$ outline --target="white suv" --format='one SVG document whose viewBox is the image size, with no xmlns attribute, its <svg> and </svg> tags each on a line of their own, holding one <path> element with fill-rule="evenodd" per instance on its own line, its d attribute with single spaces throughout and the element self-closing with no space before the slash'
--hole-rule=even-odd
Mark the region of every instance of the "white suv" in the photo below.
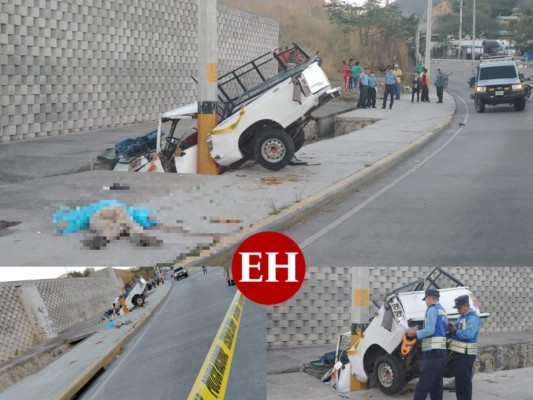
<svg viewBox="0 0 533 400">
<path fill-rule="evenodd" d="M 513 105 L 516 111 L 523 111 L 526 103 L 526 95 L 525 84 L 521 82 L 517 66 L 513 59 L 509 57 L 496 56 L 494 57 L 483 57 L 479 65 L 474 93 L 470 96 L 475 100 L 475 108 L 478 113 L 484 113 L 486 105 L 494 106 L 500 104 L 506 104 Z"/>
</svg>

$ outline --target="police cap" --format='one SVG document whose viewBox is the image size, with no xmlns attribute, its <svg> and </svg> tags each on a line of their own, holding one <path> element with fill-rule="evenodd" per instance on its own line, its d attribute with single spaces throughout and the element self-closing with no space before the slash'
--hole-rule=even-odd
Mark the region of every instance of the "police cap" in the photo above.
<svg viewBox="0 0 533 400">
<path fill-rule="evenodd" d="M 428 289 L 425 291 L 425 295 L 423 299 L 421 300 L 425 300 L 427 298 L 425 297 L 431 296 L 436 297 L 440 297 L 440 294 L 438 290 L 436 289 Z"/>
<path fill-rule="evenodd" d="M 468 304 L 469 304 L 469 296 L 467 295 L 463 295 L 458 297 L 454 300 L 455 302 L 455 306 L 454 304 L 453 308 L 458 308 L 463 305 Z"/>
</svg>

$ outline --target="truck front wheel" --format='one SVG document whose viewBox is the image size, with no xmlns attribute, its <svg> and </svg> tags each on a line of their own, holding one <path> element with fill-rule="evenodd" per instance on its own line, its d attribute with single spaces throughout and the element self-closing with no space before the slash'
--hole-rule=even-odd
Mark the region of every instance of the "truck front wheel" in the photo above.
<svg viewBox="0 0 533 400">
<path fill-rule="evenodd" d="M 254 156 L 257 163 L 258 163 L 263 167 L 270 170 L 280 170 L 289 164 L 294 154 L 295 150 L 294 143 L 291 137 L 282 130 L 278 129 L 268 129 L 260 132 L 256 138 L 254 144 Z"/>
<path fill-rule="evenodd" d="M 485 105 L 483 101 L 476 97 L 475 100 L 475 108 L 477 113 L 483 113 L 485 110 Z"/>
<path fill-rule="evenodd" d="M 514 107 L 516 111 L 523 111 L 525 107 L 526 101 L 526 99 L 524 98 L 519 98 L 514 101 Z"/>
<path fill-rule="evenodd" d="M 378 357 L 374 365 L 374 374 L 376 383 L 382 392 L 388 395 L 392 395 L 401 391 L 405 385 L 406 382 L 405 371 L 403 366 L 398 358 L 392 355 L 385 354 Z"/>
</svg>

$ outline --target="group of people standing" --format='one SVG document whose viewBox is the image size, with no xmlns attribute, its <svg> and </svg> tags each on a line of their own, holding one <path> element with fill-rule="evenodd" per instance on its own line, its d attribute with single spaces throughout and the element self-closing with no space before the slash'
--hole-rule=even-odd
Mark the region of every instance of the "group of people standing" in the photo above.
<svg viewBox="0 0 533 400">
<path fill-rule="evenodd" d="M 417 102 L 430 102 L 429 97 L 429 80 L 428 73 L 427 69 L 423 67 L 419 62 L 415 67 L 415 75 L 412 81 L 412 95 L 411 102 L 413 102 L 416 94 Z M 437 76 L 435 82 L 436 90 L 438 99 L 437 103 L 443 103 L 443 97 L 444 89 L 446 85 L 446 76 L 439 67 L 437 70 Z"/>
<path fill-rule="evenodd" d="M 361 67 L 358 61 L 351 59 L 347 61 L 343 61 L 343 67 L 344 87 L 346 91 L 355 92 L 359 91 L 359 98 L 357 104 L 357 108 L 376 108 L 377 87 L 378 85 L 376 74 L 371 71 L 370 67 Z M 403 73 L 398 64 L 393 64 L 386 68 L 383 80 L 384 91 L 382 109 L 386 108 L 387 101 L 390 95 L 389 109 L 391 109 L 395 100 L 400 100 L 401 96 L 401 85 L 403 77 Z M 414 102 L 416 94 L 417 102 L 430 102 L 429 97 L 429 78 L 427 69 L 423 67 L 420 63 L 417 63 L 414 76 L 411 87 L 412 91 L 411 102 Z M 438 103 L 443 103 L 443 92 L 446 85 L 446 77 L 439 68 L 435 83 L 437 91 Z"/>
</svg>

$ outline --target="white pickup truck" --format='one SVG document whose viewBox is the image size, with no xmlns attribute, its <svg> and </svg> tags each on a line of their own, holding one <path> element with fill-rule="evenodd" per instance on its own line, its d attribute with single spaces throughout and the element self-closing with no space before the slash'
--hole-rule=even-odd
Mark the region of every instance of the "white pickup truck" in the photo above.
<svg viewBox="0 0 533 400">
<path fill-rule="evenodd" d="M 421 346 L 419 340 L 407 354 L 402 354 L 402 344 L 408 326 L 422 328 L 427 307 L 423 300 L 424 294 L 424 289 L 435 288 L 439 290 L 440 296 L 439 302 L 445 310 L 449 321 L 454 322 L 460 316 L 454 306 L 454 299 L 463 295 L 468 295 L 470 299 L 470 305 L 481 318 L 488 317 L 488 313 L 481 313 L 477 300 L 472 292 L 461 282 L 440 268 L 436 268 L 425 278 L 404 286 L 388 293 L 380 307 L 378 313 L 367 326 L 362 326 L 362 336 L 355 348 L 350 349 L 350 332 L 340 335 L 335 359 L 345 364 L 336 376 L 339 382 L 349 382 L 343 374 L 351 373 L 358 381 L 379 387 L 382 392 L 391 395 L 400 392 L 407 382 L 418 377 L 418 365 L 421 358 Z M 454 353 L 449 351 L 445 377 L 453 377 L 453 370 L 451 361 Z M 336 386 L 338 390 L 343 391 L 340 384 Z"/>
<path fill-rule="evenodd" d="M 218 124 L 210 133 L 207 139 L 211 157 L 222 169 L 235 167 L 248 160 L 253 160 L 269 170 L 279 170 L 288 165 L 297 151 L 301 148 L 304 142 L 304 128 L 311 118 L 311 112 L 328 101 L 340 95 L 340 88 L 331 88 L 328 78 L 318 63 L 318 58 L 309 56 L 296 43 L 281 50 L 277 50 L 264 54 L 218 78 Z M 163 172 L 197 173 L 197 133 L 194 125 L 183 134 L 178 134 L 177 126 L 179 121 L 196 119 L 198 114 L 198 102 L 163 113 L 159 120 L 156 151 L 131 162 L 128 169 L 135 170 Z M 168 135 L 164 135 L 164 130 L 168 130 Z"/>
</svg>

